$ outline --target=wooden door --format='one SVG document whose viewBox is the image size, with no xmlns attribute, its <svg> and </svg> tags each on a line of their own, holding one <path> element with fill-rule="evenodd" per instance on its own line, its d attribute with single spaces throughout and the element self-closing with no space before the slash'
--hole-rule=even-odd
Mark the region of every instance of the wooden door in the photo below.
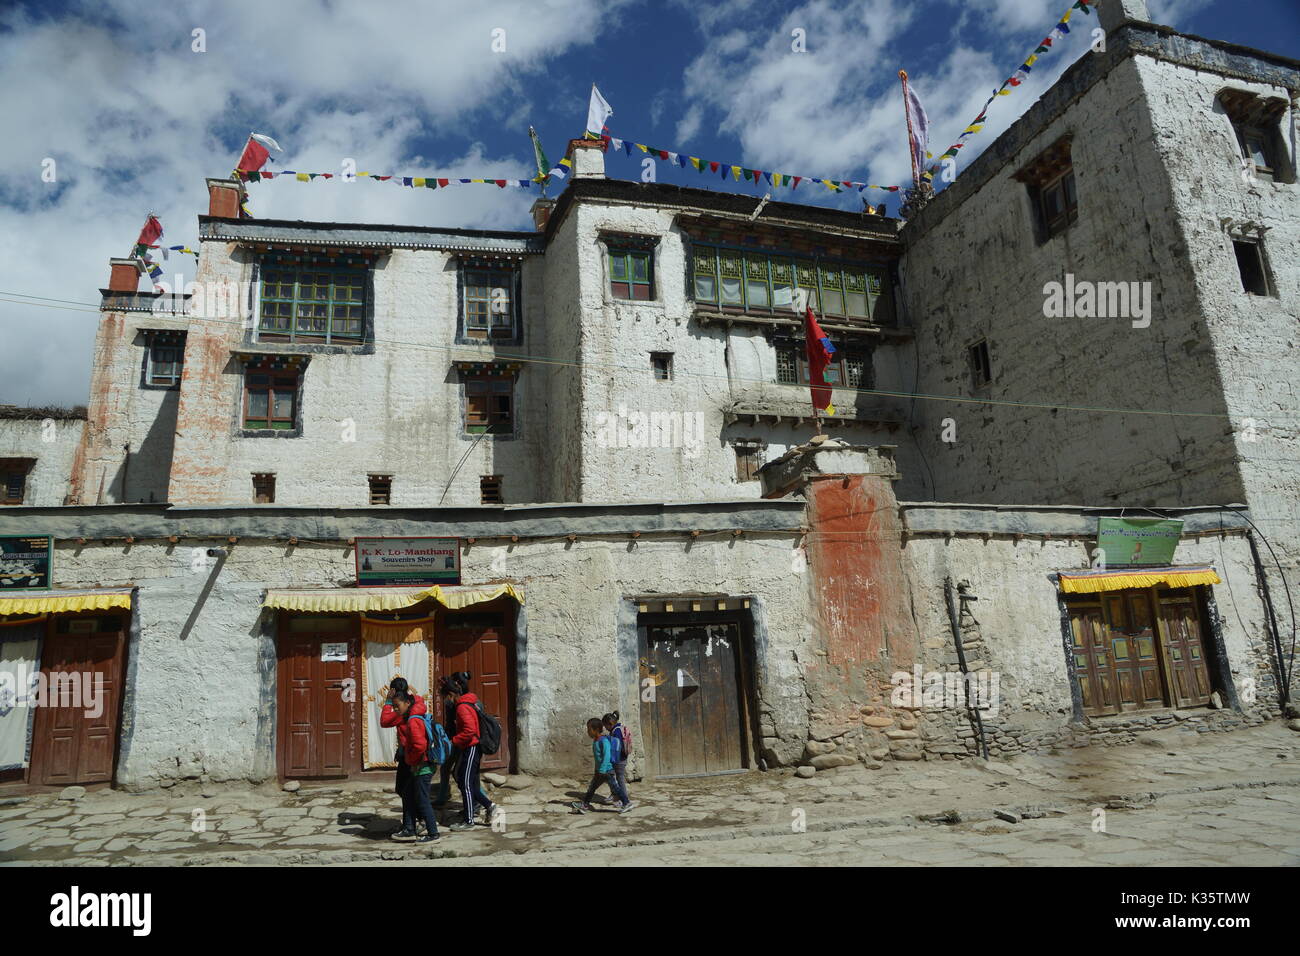
<svg viewBox="0 0 1300 956">
<path fill-rule="evenodd" d="M 53 620 L 41 655 L 46 691 L 44 706 L 38 707 L 33 732 L 31 782 L 42 785 L 66 785 L 111 782 L 114 776 L 126 648 L 126 618 L 121 616 L 73 618 L 61 617 Z"/>
<path fill-rule="evenodd" d="M 324 618 L 283 615 L 278 640 L 278 763 L 282 778 L 314 778 L 343 777 L 361 769 L 359 746 L 359 686 L 359 641 L 355 617 Z"/>
<path fill-rule="evenodd" d="M 1084 712 L 1092 717 L 1117 713 L 1119 709 L 1115 688 L 1114 670 L 1110 663 L 1108 634 L 1101 605 L 1070 604 L 1070 613 L 1075 659 L 1075 673 L 1082 699 Z"/>
<path fill-rule="evenodd" d="M 1120 711 L 1126 711 L 1162 707 L 1166 703 L 1156 645 L 1154 619 L 1149 591 L 1134 589 L 1105 595 L 1111 661 L 1115 671 L 1116 690 Z"/>
<path fill-rule="evenodd" d="M 675 624 L 650 623 L 639 627 L 639 653 L 643 688 L 649 682 L 654 692 L 641 694 L 640 713 L 643 751 L 647 772 L 654 776 L 677 776 L 725 773 L 744 769 L 747 754 L 744 733 L 744 704 L 739 662 L 742 631 L 736 621 Z"/>
<path fill-rule="evenodd" d="M 1193 591 L 1173 591 L 1160 598 L 1160 622 L 1171 696 L 1179 707 L 1201 706 L 1209 702 L 1211 690 L 1204 654 L 1198 613 Z"/>
<path fill-rule="evenodd" d="M 471 673 L 468 690 L 478 697 L 484 710 L 498 719 L 502 728 L 501 744 L 496 754 L 482 756 L 481 769 L 509 772 L 512 766 L 512 742 L 514 702 L 514 630 L 510 611 L 488 613 L 448 611 L 435 631 L 437 680 L 461 671 Z"/>
</svg>

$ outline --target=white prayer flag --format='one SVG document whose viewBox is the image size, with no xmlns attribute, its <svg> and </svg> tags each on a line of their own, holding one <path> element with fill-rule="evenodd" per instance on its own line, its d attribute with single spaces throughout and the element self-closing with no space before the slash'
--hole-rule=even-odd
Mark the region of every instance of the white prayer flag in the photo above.
<svg viewBox="0 0 1300 956">
<path fill-rule="evenodd" d="M 607 119 L 614 111 L 593 83 L 591 94 L 587 124 L 587 132 L 600 137 L 604 130 Z"/>
<path fill-rule="evenodd" d="M 922 169 L 925 165 L 929 134 L 928 117 L 910 83 L 907 88 L 906 109 L 913 136 L 912 147 L 914 160 L 917 168 Z"/>
<path fill-rule="evenodd" d="M 278 151 L 282 151 L 280 145 L 271 137 L 264 134 L 252 133 L 251 138 L 269 148 Z"/>
</svg>

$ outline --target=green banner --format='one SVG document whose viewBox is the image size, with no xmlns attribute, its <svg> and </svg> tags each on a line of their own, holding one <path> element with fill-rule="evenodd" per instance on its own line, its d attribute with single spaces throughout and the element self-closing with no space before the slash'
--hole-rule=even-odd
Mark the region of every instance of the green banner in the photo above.
<svg viewBox="0 0 1300 956">
<path fill-rule="evenodd" d="M 0 536 L 0 591 L 18 590 L 47 589 L 51 586 L 51 560 L 53 551 L 52 538 L 47 536 Z"/>
<path fill-rule="evenodd" d="M 1098 547 L 1104 553 L 1106 566 L 1140 565 L 1172 565 L 1175 551 L 1183 531 L 1183 521 L 1176 519 L 1138 519 L 1101 517 L 1098 522 Z"/>
</svg>

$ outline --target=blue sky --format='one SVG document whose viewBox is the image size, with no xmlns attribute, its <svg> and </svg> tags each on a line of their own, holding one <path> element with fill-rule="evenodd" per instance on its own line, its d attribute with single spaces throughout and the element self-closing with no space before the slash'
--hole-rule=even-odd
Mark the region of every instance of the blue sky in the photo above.
<svg viewBox="0 0 1300 956">
<path fill-rule="evenodd" d="M 710 2 L 606 0 L 512 0 L 381 4 L 314 0 L 175 0 L 143 7 L 127 0 L 7 4 L 0 13 L 0 73 L 8 134 L 0 143 L 0 320 L 7 346 L 0 352 L 0 404 L 80 403 L 86 398 L 99 288 L 107 282 L 109 257 L 127 254 L 147 211 L 161 215 L 167 244 L 196 244 L 196 215 L 207 207 L 203 178 L 228 174 L 250 129 L 271 134 L 286 148 L 270 168 L 333 173 L 350 157 L 361 170 L 402 175 L 521 178 L 532 175 L 527 127 L 535 125 L 553 162 L 584 128 L 589 87 L 594 80 L 616 111 L 608 124 L 614 135 L 707 159 L 805 176 L 899 185 L 910 176 L 897 69 L 906 68 L 932 119 L 932 153 L 940 154 L 1067 9 L 1071 0 L 809 0 L 717 0 Z M 524 229 L 536 191 L 467 186 L 429 192 L 368 181 L 349 184 L 284 180 L 251 185 L 251 210 L 259 217 Z M 1188 32 L 1300 58 L 1300 7 L 1292 0 L 1148 0 L 1153 20 Z M 1077 30 L 1037 63 L 1031 81 L 992 106 L 987 127 L 962 152 L 968 164 L 1087 48 L 1087 30 Z M 659 164 L 657 180 L 759 195 L 768 189 Z M 857 209 L 862 198 L 803 186 L 778 198 Z M 639 180 L 643 155 L 608 157 L 608 176 Z M 45 160 L 55 160 L 56 182 L 40 177 Z M 803 30 L 806 53 L 792 51 L 793 31 Z M 203 29 L 206 50 L 194 51 L 193 30 Z M 494 30 L 504 30 L 505 51 L 493 51 Z M 1076 10 L 1070 24 L 1097 24 Z"/>
</svg>

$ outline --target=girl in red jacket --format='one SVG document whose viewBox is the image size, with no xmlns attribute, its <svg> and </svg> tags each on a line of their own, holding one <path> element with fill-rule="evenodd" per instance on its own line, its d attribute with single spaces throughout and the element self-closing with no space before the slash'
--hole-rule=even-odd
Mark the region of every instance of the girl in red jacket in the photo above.
<svg viewBox="0 0 1300 956">
<path fill-rule="evenodd" d="M 445 702 L 455 715 L 455 732 L 451 742 L 460 754 L 455 771 L 455 777 L 463 799 L 462 819 L 448 828 L 453 831 L 471 830 L 479 808 L 485 810 L 487 823 L 491 823 L 497 808 L 480 788 L 479 771 L 482 756 L 479 744 L 479 726 L 476 695 L 468 692 L 468 673 L 458 672 L 445 680 L 443 687 L 446 694 Z"/>
<path fill-rule="evenodd" d="M 400 758 L 407 770 L 406 781 L 402 792 L 403 814 L 403 828 L 392 835 L 393 839 L 402 841 L 431 842 L 439 839 L 436 818 L 430 800 L 430 791 L 433 778 L 433 767 L 428 761 L 429 739 L 423 716 L 426 710 L 423 700 L 408 690 L 391 690 L 391 704 L 386 704 L 381 715 L 381 726 L 396 726 Z M 416 827 L 417 815 L 425 820 L 426 835 L 417 838 Z"/>
</svg>

